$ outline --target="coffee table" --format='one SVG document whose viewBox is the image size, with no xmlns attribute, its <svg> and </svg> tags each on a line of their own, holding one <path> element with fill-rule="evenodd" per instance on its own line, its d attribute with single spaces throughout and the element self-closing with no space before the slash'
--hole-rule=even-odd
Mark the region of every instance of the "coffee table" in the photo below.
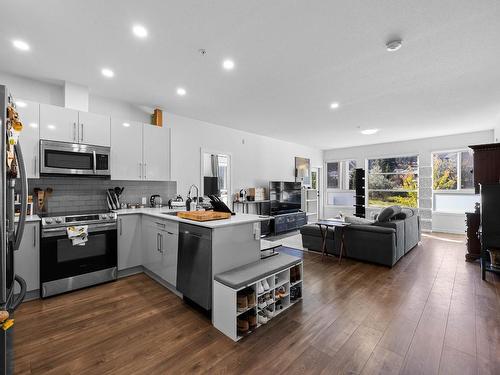
<svg viewBox="0 0 500 375">
<path fill-rule="evenodd" d="M 319 227 L 322 238 L 322 261 L 325 254 L 327 254 L 327 244 L 328 228 L 335 228 L 337 227 L 341 230 L 339 231 L 341 236 L 340 241 L 341 247 L 340 245 L 339 258 L 339 264 L 341 263 L 343 252 L 346 257 L 346 248 L 344 239 L 344 232 L 345 228 L 349 226 L 351 223 L 346 223 L 342 221 L 332 220 L 320 220 L 316 223 Z"/>
</svg>

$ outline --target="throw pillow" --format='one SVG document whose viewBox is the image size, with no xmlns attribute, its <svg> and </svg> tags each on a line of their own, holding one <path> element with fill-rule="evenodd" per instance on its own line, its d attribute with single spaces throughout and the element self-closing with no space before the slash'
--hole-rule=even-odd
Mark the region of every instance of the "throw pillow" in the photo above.
<svg viewBox="0 0 500 375">
<path fill-rule="evenodd" d="M 399 206 L 391 206 L 384 208 L 379 214 L 377 218 L 378 222 L 385 222 L 389 221 L 392 217 L 400 213 L 401 211 L 401 207 Z"/>
<path fill-rule="evenodd" d="M 344 219 L 346 223 L 357 224 L 366 225 L 370 225 L 374 223 L 374 221 L 369 219 L 356 217 L 354 216 L 346 216 Z"/>
</svg>

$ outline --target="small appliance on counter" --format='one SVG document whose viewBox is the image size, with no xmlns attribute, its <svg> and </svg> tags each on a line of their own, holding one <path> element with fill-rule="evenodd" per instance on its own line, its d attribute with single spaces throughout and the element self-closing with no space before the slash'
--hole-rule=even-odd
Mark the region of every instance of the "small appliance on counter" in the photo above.
<svg viewBox="0 0 500 375">
<path fill-rule="evenodd" d="M 172 199 L 169 200 L 167 204 L 169 209 L 178 208 L 182 208 L 186 207 L 185 203 L 181 195 L 177 195 L 176 198 Z"/>
<path fill-rule="evenodd" d="M 150 207 L 155 208 L 161 208 L 162 206 L 162 201 L 163 203 L 161 196 L 157 194 L 153 194 L 155 195 L 151 195 L 149 202 L 150 202 Z"/>
</svg>

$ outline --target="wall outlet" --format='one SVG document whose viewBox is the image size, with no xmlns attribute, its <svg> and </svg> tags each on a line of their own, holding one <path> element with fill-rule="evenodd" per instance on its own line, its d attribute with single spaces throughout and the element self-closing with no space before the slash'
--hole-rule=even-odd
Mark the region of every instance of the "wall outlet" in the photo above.
<svg viewBox="0 0 500 375">
<path fill-rule="evenodd" d="M 147 201 L 146 202 L 146 197 L 142 197 L 141 199 L 141 203 L 144 205 L 145 205 Z"/>
</svg>

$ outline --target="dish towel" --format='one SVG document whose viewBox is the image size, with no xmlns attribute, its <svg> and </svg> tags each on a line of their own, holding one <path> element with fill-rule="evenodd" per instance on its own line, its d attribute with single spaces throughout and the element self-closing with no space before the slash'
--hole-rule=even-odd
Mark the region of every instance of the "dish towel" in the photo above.
<svg viewBox="0 0 500 375">
<path fill-rule="evenodd" d="M 85 246 L 85 244 L 88 240 L 88 225 L 84 225 L 80 226 L 73 226 L 67 227 L 67 232 L 68 238 L 72 241 L 72 245 L 75 246 Z"/>
</svg>

